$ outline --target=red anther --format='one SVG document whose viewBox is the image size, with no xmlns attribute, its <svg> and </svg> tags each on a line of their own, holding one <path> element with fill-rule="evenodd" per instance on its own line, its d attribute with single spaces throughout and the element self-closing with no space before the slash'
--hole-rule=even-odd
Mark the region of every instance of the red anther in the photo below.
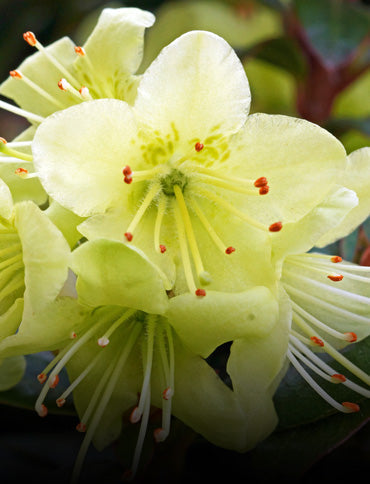
<svg viewBox="0 0 370 484">
<path fill-rule="evenodd" d="M 20 72 L 16 70 L 11 70 L 9 73 L 10 76 L 14 78 L 22 79 L 22 76 Z"/>
<path fill-rule="evenodd" d="M 35 35 L 30 31 L 28 31 L 23 34 L 23 36 L 24 40 L 31 46 L 35 46 L 37 42 Z"/>
<path fill-rule="evenodd" d="M 359 412 L 360 410 L 360 409 L 359 405 L 351 402 L 342 402 L 342 405 L 347 408 L 351 410 L 353 412 Z"/>
<path fill-rule="evenodd" d="M 80 422 L 81 423 L 77 424 L 76 429 L 77 431 L 82 433 L 86 432 L 86 426 L 85 424 Z"/>
<path fill-rule="evenodd" d="M 282 222 L 279 221 L 274 223 L 269 226 L 269 231 L 272 232 L 279 232 L 282 228 L 283 227 Z"/>
<path fill-rule="evenodd" d="M 132 411 L 130 415 L 129 419 L 132 424 L 134 424 L 140 421 L 141 417 L 141 413 L 139 412 L 139 408 L 136 406 Z"/>
<path fill-rule="evenodd" d="M 258 188 L 265 186 L 268 184 L 266 177 L 260 177 L 254 182 L 254 186 Z"/>
<path fill-rule="evenodd" d="M 129 242 L 131 242 L 133 238 L 133 237 L 132 233 L 128 232 L 127 231 L 124 235 Z"/>
<path fill-rule="evenodd" d="M 335 281 L 341 281 L 343 279 L 343 275 L 339 274 L 331 274 L 327 276 L 330 280 Z"/>
<path fill-rule="evenodd" d="M 337 263 L 342 262 L 342 257 L 338 256 L 333 256 L 332 258 L 331 256 L 331 260 L 333 263 Z"/>
<path fill-rule="evenodd" d="M 334 374 L 330 376 L 332 377 L 331 378 L 333 383 L 342 383 L 346 381 L 346 377 L 344 375 L 340 374 Z"/>
<path fill-rule="evenodd" d="M 79 92 L 82 98 L 86 99 L 89 95 L 89 89 L 85 86 L 81 86 L 81 89 L 80 87 Z"/>
<path fill-rule="evenodd" d="M 7 142 L 5 138 L 0 137 L 0 143 L 5 144 L 3 145 L 7 144 Z"/>
<path fill-rule="evenodd" d="M 56 374 L 50 382 L 49 385 L 50 388 L 56 388 L 57 384 L 58 386 L 59 380 L 59 376 L 57 375 Z"/>
<path fill-rule="evenodd" d="M 81 56 L 85 56 L 86 54 L 86 52 L 84 48 L 80 46 L 75 46 L 74 49 L 77 55 Z"/>
<path fill-rule="evenodd" d="M 20 167 L 16 169 L 14 173 L 18 175 L 26 175 L 28 174 L 28 170 L 24 168 Z"/>
<path fill-rule="evenodd" d="M 259 190 L 259 194 L 261 195 L 264 195 L 268 193 L 269 191 L 269 186 L 267 185 L 262 186 Z"/>
<path fill-rule="evenodd" d="M 162 396 L 164 400 L 168 400 L 172 397 L 173 393 L 172 389 L 169 387 L 168 387 L 162 392 Z"/>
<path fill-rule="evenodd" d="M 164 429 L 162 428 L 158 428 L 154 430 L 153 435 L 156 442 L 157 443 L 159 443 L 165 440 L 166 436 L 166 433 Z"/>
<path fill-rule="evenodd" d="M 315 345 L 322 347 L 324 346 L 324 342 L 319 338 L 315 336 L 311 336 L 310 339 Z"/>
<path fill-rule="evenodd" d="M 63 398 L 58 398 L 56 401 L 56 403 L 59 408 L 63 407 L 66 402 L 67 401 Z"/>
<path fill-rule="evenodd" d="M 125 176 L 124 178 L 124 182 L 127 184 L 131 184 L 133 180 L 132 176 Z"/>
<path fill-rule="evenodd" d="M 47 375 L 45 373 L 41 373 L 38 375 L 37 376 L 38 381 L 42 384 L 45 383 L 46 379 L 47 379 Z"/>
<path fill-rule="evenodd" d="M 353 343 L 351 342 L 356 342 L 357 340 L 357 334 L 353 332 L 348 332 L 344 333 L 345 336 L 347 341 Z"/>
<path fill-rule="evenodd" d="M 58 82 L 58 86 L 62 91 L 66 91 L 67 89 L 66 80 L 64 79 L 60 79 Z"/>
<path fill-rule="evenodd" d="M 195 292 L 196 296 L 198 296 L 202 297 L 206 296 L 206 291 L 203 289 L 198 288 Z"/>
<path fill-rule="evenodd" d="M 40 408 L 37 412 L 40 417 L 42 417 L 42 418 L 47 416 L 48 412 L 48 411 L 47 407 L 43 404 L 42 403 Z"/>
<path fill-rule="evenodd" d="M 235 252 L 236 249 L 234 247 L 230 246 L 226 248 L 225 252 L 226 254 L 230 254 L 234 252 Z"/>
<path fill-rule="evenodd" d="M 195 145 L 195 149 L 198 153 L 199 152 L 204 148 L 204 144 L 203 144 L 199 142 L 198 141 Z"/>
<path fill-rule="evenodd" d="M 162 244 L 159 245 L 160 251 L 162 254 L 166 252 L 166 246 Z"/>
<path fill-rule="evenodd" d="M 129 167 L 128 165 L 124 167 L 122 171 L 125 176 L 127 176 L 132 175 L 132 171 L 130 167 L 130 165 Z"/>
</svg>

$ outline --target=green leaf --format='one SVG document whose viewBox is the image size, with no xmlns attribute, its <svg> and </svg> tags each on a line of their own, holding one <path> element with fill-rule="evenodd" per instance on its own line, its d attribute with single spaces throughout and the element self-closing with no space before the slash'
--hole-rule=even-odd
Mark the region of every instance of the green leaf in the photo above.
<svg viewBox="0 0 370 484">
<path fill-rule="evenodd" d="M 26 356 L 27 363 L 25 375 L 21 381 L 14 387 L 7 391 L 0 392 L 0 404 L 8 405 L 21 408 L 29 409 L 33 409 L 42 387 L 37 379 L 37 375 L 43 371 L 44 369 L 53 358 L 52 354 L 48 352 L 44 352 Z M 58 408 L 55 401 L 69 385 L 67 373 L 63 370 L 59 375 L 60 380 L 56 389 L 50 389 L 44 403 L 50 413 L 69 415 L 75 415 L 73 403 L 69 399 L 62 408 Z"/>
<path fill-rule="evenodd" d="M 329 65 L 336 65 L 346 60 L 354 51 L 369 32 L 370 24 L 370 17 L 368 9 L 364 6 L 352 4 L 346 0 L 296 0 L 294 2 L 296 13 L 305 31 L 307 37 L 312 46 L 320 56 L 324 64 Z"/>
<path fill-rule="evenodd" d="M 279 387 L 274 398 L 275 407 L 279 416 L 279 429 L 283 430 L 322 420 L 338 412 L 326 403 L 300 376 L 293 368 L 290 368 Z M 336 400 L 340 402 L 345 401 L 351 401 L 360 404 L 361 411 L 357 414 L 345 414 L 341 416 L 344 422 L 353 422 L 354 428 L 366 418 L 370 418 L 370 408 L 368 400 L 363 396 L 353 392 L 346 387 L 340 384 L 332 384 L 323 380 L 319 377 L 315 377 L 320 386 Z M 349 346 L 344 350 L 345 356 L 360 368 L 366 372 L 370 372 L 370 336 L 366 340 Z M 361 385 L 361 382 L 355 377 L 349 374 L 349 372 L 327 355 L 323 355 L 323 359 L 339 373 L 343 374 L 353 381 Z M 336 418 L 341 418 L 338 414 Z"/>
</svg>

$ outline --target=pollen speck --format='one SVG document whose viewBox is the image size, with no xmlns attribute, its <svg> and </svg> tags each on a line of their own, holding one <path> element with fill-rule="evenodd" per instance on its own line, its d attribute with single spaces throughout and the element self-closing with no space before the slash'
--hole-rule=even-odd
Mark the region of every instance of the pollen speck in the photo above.
<svg viewBox="0 0 370 484">
<path fill-rule="evenodd" d="M 36 37 L 33 32 L 29 31 L 28 31 L 23 34 L 23 36 L 24 40 L 31 46 L 35 46 L 37 42 Z"/>
<path fill-rule="evenodd" d="M 360 409 L 359 405 L 351 402 L 342 402 L 342 405 L 347 408 L 353 412 L 358 412 Z"/>
<path fill-rule="evenodd" d="M 206 291 L 203 289 L 198 288 L 195 292 L 196 296 L 198 296 L 202 297 L 206 296 Z"/>
<path fill-rule="evenodd" d="M 199 142 L 198 141 L 195 145 L 195 149 L 198 153 L 199 152 L 204 148 L 204 144 L 203 144 Z"/>
<path fill-rule="evenodd" d="M 266 177 L 260 177 L 254 182 L 254 186 L 258 188 L 266 186 L 268 183 Z"/>
<path fill-rule="evenodd" d="M 133 237 L 132 233 L 128 232 L 127 231 L 124 235 L 129 242 L 131 242 L 133 238 Z"/>
<path fill-rule="evenodd" d="M 332 258 L 331 256 L 331 260 L 333 263 L 337 263 L 342 262 L 342 257 L 338 256 L 333 256 Z"/>
<path fill-rule="evenodd" d="M 310 339 L 315 345 L 322 347 L 324 347 L 324 342 L 319 338 L 315 336 L 311 336 Z"/>
<path fill-rule="evenodd" d="M 166 252 L 166 246 L 162 244 L 159 245 L 160 251 L 162 254 Z"/>
<path fill-rule="evenodd" d="M 327 276 L 330 280 L 335 281 L 341 281 L 343 279 L 343 275 L 339 274 L 330 274 Z"/>
<path fill-rule="evenodd" d="M 236 249 L 234 247 L 230 246 L 226 248 L 225 252 L 226 254 L 230 254 L 234 252 L 235 252 Z"/>
<path fill-rule="evenodd" d="M 272 232 L 279 232 L 282 228 L 283 227 L 282 222 L 279 221 L 274 223 L 269 226 L 269 231 Z"/>
</svg>

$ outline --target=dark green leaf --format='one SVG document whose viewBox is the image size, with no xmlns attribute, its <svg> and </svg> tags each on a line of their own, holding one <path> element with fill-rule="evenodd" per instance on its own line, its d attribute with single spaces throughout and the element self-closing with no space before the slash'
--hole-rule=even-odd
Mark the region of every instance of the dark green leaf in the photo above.
<svg viewBox="0 0 370 484">
<path fill-rule="evenodd" d="M 295 9 L 298 17 L 305 31 L 307 37 L 312 46 L 321 57 L 323 61 L 326 65 L 336 65 L 346 60 L 356 49 L 368 33 L 370 28 L 370 22 L 369 9 L 363 5 L 354 5 L 346 0 L 295 0 Z"/>
</svg>

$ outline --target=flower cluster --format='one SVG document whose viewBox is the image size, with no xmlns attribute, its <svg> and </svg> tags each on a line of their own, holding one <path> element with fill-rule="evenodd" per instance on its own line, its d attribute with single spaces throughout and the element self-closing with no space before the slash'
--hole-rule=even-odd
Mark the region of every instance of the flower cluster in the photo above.
<svg viewBox="0 0 370 484">
<path fill-rule="evenodd" d="M 340 142 L 324 129 L 306 121 L 279 115 L 249 114 L 250 94 L 247 78 L 238 57 L 223 39 L 204 30 L 186 33 L 166 47 L 142 76 L 134 75 L 142 60 L 144 30 L 155 22 L 151 13 L 132 8 L 105 9 L 85 46 L 76 46 L 66 37 L 45 48 L 30 31 L 23 38 L 38 51 L 21 64 L 0 87 L 0 92 L 17 102 L 20 108 L 0 100 L 0 107 L 27 118 L 32 125 L 13 142 L 0 138 L 0 359 L 46 350 L 55 351 L 55 358 L 37 377 L 43 386 L 34 408 L 42 418 L 46 416 L 45 395 L 58 385 L 60 371 L 66 367 L 71 384 L 56 400 L 61 407 L 72 392 L 80 420 L 76 430 L 86 432 L 73 475 L 76 482 L 90 442 L 102 449 L 120 435 L 122 414 L 129 411 L 132 424 L 140 423 L 131 474 L 137 471 L 152 404 L 162 410 L 162 425 L 153 432 L 157 443 L 169 436 L 172 414 L 217 445 L 240 451 L 250 449 L 272 432 L 278 420 L 271 399 L 289 361 L 330 405 L 343 412 L 358 411 L 356 402 L 337 402 L 321 388 L 305 368 L 334 383 L 342 383 L 366 397 L 370 391 L 337 372 L 317 356 L 317 350 L 324 350 L 369 386 L 369 377 L 337 351 L 346 344 L 365 338 L 370 332 L 369 268 L 342 261 L 339 257 L 310 252 L 348 234 L 369 215 L 370 148 L 361 149 L 348 156 Z M 216 348 L 232 341 L 227 369 L 231 382 L 230 389 L 205 360 Z"/>
</svg>

